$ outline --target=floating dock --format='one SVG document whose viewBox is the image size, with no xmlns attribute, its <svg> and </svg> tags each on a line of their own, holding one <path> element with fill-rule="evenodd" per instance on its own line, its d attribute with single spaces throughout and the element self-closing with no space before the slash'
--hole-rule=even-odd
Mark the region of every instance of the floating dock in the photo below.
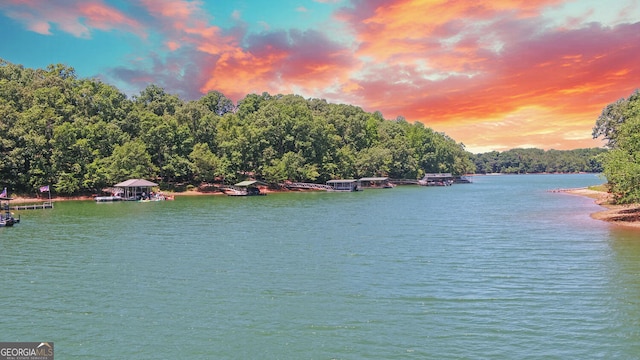
<svg viewBox="0 0 640 360">
<path fill-rule="evenodd" d="M 19 205 L 15 205 L 10 207 L 11 210 L 26 210 L 47 209 L 52 209 L 53 207 L 53 203 L 51 202 L 45 202 L 47 203 L 35 204 Z"/>
</svg>

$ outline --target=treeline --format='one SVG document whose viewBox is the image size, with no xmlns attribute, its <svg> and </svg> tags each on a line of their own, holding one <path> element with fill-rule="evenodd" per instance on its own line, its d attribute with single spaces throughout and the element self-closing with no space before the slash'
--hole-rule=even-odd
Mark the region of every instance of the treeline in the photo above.
<svg viewBox="0 0 640 360">
<path fill-rule="evenodd" d="M 0 59 L 0 185 L 18 193 L 33 193 L 41 186 L 50 184 L 57 193 L 68 194 L 95 192 L 128 178 L 143 178 L 157 181 L 165 188 L 177 184 L 195 184 L 223 181 L 228 184 L 251 177 L 276 184 L 285 180 L 321 182 L 334 178 L 356 178 L 368 176 L 417 179 L 427 172 L 471 173 L 475 170 L 471 157 L 462 144 L 419 123 L 411 124 L 403 119 L 385 120 L 380 112 L 369 113 L 356 106 L 329 103 L 321 99 L 307 99 L 293 95 L 250 94 L 235 104 L 221 93 L 213 91 L 194 101 L 184 101 L 153 84 L 130 99 L 116 88 L 94 79 L 78 79 L 73 68 L 62 65 L 51 65 L 44 69 L 30 69 Z"/>
<path fill-rule="evenodd" d="M 568 150 L 546 150 L 531 148 L 525 149 L 514 149 L 502 152 L 495 151 L 486 153 L 477 154 L 473 156 L 473 161 L 476 167 L 476 172 L 484 174 L 493 173 L 515 174 L 536 173 L 568 173 L 587 172 L 598 173 L 603 171 L 602 161 L 599 156 L 607 150 L 599 148 L 595 148 Z"/>
<path fill-rule="evenodd" d="M 621 204 L 640 203 L 640 90 L 636 91 L 626 99 L 621 99 L 606 106 L 597 120 L 593 130 L 593 138 L 600 137 L 607 141 L 607 146 L 610 150 L 602 156 L 604 174 L 607 179 L 609 190 L 612 194 L 615 202 Z"/>
</svg>

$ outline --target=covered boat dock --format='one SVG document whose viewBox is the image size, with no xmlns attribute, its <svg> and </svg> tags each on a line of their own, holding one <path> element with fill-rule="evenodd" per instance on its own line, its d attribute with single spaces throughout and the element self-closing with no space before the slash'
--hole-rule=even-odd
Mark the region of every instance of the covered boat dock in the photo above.
<svg viewBox="0 0 640 360">
<path fill-rule="evenodd" d="M 354 179 L 336 179 L 334 180 L 330 180 L 325 183 L 332 188 L 327 191 L 349 192 L 358 191 L 362 190 L 360 184 L 360 180 Z"/>
<path fill-rule="evenodd" d="M 130 179 L 112 186 L 115 188 L 121 189 L 120 196 L 121 200 L 130 201 L 143 200 L 151 198 L 152 188 L 158 186 L 158 184 L 142 179 Z"/>
<path fill-rule="evenodd" d="M 419 185 L 426 186 L 451 186 L 454 182 L 454 176 L 450 173 L 427 173 L 422 179 L 418 181 Z"/>
<path fill-rule="evenodd" d="M 389 177 L 365 177 L 360 179 L 361 186 L 364 188 L 369 189 L 393 188 L 394 186 L 390 181 Z"/>
<path fill-rule="evenodd" d="M 262 195 L 266 195 L 266 193 L 261 192 L 257 185 L 262 185 L 264 186 L 268 184 L 257 180 L 247 180 L 234 184 L 234 187 L 227 187 L 224 191 L 226 195 L 233 196 L 247 196 Z"/>
</svg>

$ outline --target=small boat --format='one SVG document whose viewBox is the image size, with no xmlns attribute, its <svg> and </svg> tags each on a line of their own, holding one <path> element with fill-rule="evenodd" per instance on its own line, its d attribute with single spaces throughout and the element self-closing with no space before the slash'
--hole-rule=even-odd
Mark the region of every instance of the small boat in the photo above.
<svg viewBox="0 0 640 360">
<path fill-rule="evenodd" d="M 3 215 L 2 214 L 2 219 L 0 219 L 0 227 L 10 227 L 20 222 L 20 220 L 18 217 L 17 219 L 12 216 L 6 217 Z"/>
<path fill-rule="evenodd" d="M 93 199 L 97 202 L 110 202 L 121 201 L 124 199 L 120 196 L 98 196 Z"/>
<path fill-rule="evenodd" d="M 458 176 L 454 178 L 454 183 L 459 184 L 465 184 L 472 183 L 471 179 L 470 179 L 466 176 Z"/>
<path fill-rule="evenodd" d="M 153 202 L 169 200 L 174 200 L 173 196 L 167 196 L 161 193 L 149 193 L 151 194 L 147 195 L 146 194 L 139 199 L 138 202 Z"/>
<path fill-rule="evenodd" d="M 16 220 L 10 210 L 9 202 L 13 199 L 6 196 L 6 188 L 2 193 L 3 196 L 0 197 L 0 227 L 10 227 L 20 222 L 19 216 Z"/>
<path fill-rule="evenodd" d="M 223 191 L 226 195 L 231 196 L 250 196 L 265 195 L 267 194 L 261 192 L 259 188 L 255 187 L 237 188 L 226 187 Z"/>
<path fill-rule="evenodd" d="M 447 180 L 420 180 L 419 179 L 418 184 L 422 186 L 449 186 L 453 184 L 453 181 Z"/>
</svg>

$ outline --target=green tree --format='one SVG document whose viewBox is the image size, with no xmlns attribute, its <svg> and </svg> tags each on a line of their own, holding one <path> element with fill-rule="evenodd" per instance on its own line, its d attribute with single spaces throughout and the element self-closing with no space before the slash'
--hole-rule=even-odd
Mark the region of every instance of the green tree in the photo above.
<svg viewBox="0 0 640 360">
<path fill-rule="evenodd" d="M 177 96 L 166 93 L 164 89 L 156 85 L 152 84 L 143 90 L 138 96 L 134 97 L 135 104 L 159 116 L 165 115 L 171 115 L 175 114 L 176 110 L 182 105 L 182 101 Z"/>
<path fill-rule="evenodd" d="M 144 143 L 139 140 L 134 140 L 121 145 L 117 145 L 114 150 L 112 155 L 106 160 L 106 173 L 108 182 L 113 184 L 132 178 L 155 179 L 157 172 L 157 167 L 151 162 L 151 157 L 147 151 Z"/>
<path fill-rule="evenodd" d="M 640 117 L 629 118 L 618 127 L 615 145 L 616 147 L 603 155 L 604 169 L 603 173 L 608 181 L 609 190 L 612 194 L 615 202 L 621 204 L 636 203 L 640 203 Z"/>
<path fill-rule="evenodd" d="M 227 113 L 232 113 L 236 108 L 232 101 L 226 97 L 221 93 L 217 91 L 211 91 L 197 101 L 200 104 L 204 106 L 211 112 L 218 116 L 222 116 Z"/>
<path fill-rule="evenodd" d="M 56 181 L 55 187 L 58 192 L 64 194 L 72 194 L 78 192 L 83 186 L 84 175 L 87 167 L 93 160 L 92 150 L 88 141 L 83 133 L 84 129 L 76 126 L 74 123 L 67 122 L 55 127 L 52 142 L 52 152 L 51 156 L 52 168 Z"/>
<path fill-rule="evenodd" d="M 617 142 L 619 128 L 629 118 L 639 115 L 640 107 L 640 90 L 636 90 L 628 99 L 619 99 L 619 100 L 606 106 L 597 120 L 592 133 L 594 139 L 600 137 L 607 141 L 607 146 L 610 148 L 614 148 Z"/>
<path fill-rule="evenodd" d="M 272 160 L 271 165 L 265 167 L 265 179 L 270 182 L 277 183 L 287 180 L 296 181 L 315 181 L 319 175 L 315 165 L 306 163 L 304 157 L 299 154 L 291 152 L 287 152 L 281 158 Z"/>
<path fill-rule="evenodd" d="M 201 182 L 213 182 L 217 176 L 224 176 L 226 172 L 224 168 L 223 162 L 217 155 L 212 152 L 207 144 L 201 143 L 197 143 L 194 147 L 189 156 L 192 166 L 192 172 L 195 180 Z"/>
<path fill-rule="evenodd" d="M 629 98 L 619 100 L 612 104 L 607 105 L 596 122 L 593 132 L 594 138 L 601 137 L 605 139 L 610 150 L 601 156 L 604 174 L 608 181 L 609 190 L 613 195 L 614 202 L 622 204 L 640 202 L 640 93 L 637 89 Z"/>
<path fill-rule="evenodd" d="M 391 149 L 383 147 L 370 147 L 361 151 L 356 161 L 356 172 L 359 177 L 384 176 L 389 176 L 391 168 L 393 164 L 393 155 Z"/>
</svg>

